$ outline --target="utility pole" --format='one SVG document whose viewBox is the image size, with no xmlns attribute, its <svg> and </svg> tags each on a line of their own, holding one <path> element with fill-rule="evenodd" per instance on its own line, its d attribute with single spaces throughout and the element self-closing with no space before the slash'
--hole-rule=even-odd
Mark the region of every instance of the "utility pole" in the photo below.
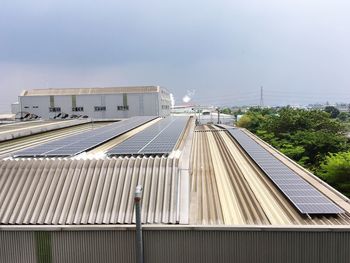
<svg viewBox="0 0 350 263">
<path fill-rule="evenodd" d="M 264 105 L 263 90 L 263 86 L 261 86 L 260 93 L 260 107 L 263 107 Z"/>
<path fill-rule="evenodd" d="M 143 186 L 139 185 L 136 188 L 134 198 L 136 213 L 136 263 L 143 263 L 143 248 L 142 231 L 141 212 L 141 203 L 142 191 L 142 187 Z"/>
</svg>

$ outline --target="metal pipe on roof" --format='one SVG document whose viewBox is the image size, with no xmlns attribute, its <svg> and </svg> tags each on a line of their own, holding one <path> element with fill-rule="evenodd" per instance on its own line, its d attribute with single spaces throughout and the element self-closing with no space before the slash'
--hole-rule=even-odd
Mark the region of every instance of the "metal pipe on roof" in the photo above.
<svg viewBox="0 0 350 263">
<path fill-rule="evenodd" d="M 141 201 L 142 191 L 142 187 L 143 186 L 139 185 L 136 187 L 134 199 L 136 212 L 136 262 L 139 263 L 143 263 L 143 249 L 142 232 L 141 213 Z"/>
</svg>

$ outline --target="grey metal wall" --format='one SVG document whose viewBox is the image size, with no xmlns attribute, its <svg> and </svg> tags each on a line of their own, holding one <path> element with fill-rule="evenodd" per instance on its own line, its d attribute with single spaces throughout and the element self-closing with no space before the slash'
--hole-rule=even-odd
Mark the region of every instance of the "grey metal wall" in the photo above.
<svg viewBox="0 0 350 263">
<path fill-rule="evenodd" d="M 202 262 L 264 262 L 268 263 L 311 262 L 323 263 L 334 262 L 349 262 L 350 256 L 350 231 L 307 231 L 303 230 L 281 231 L 251 231 L 197 230 L 188 228 L 190 230 L 150 230 L 144 231 L 144 242 L 145 262 Z M 11 262 L 134 262 L 134 230 L 75 231 L 40 232 L 14 231 L 0 231 L 0 262 L 6 263 Z"/>
<path fill-rule="evenodd" d="M 36 253 L 35 236 L 33 232 L 22 232 L 4 231 L 0 231 L 0 262 L 4 263 L 11 262 L 36 262 Z"/>
</svg>

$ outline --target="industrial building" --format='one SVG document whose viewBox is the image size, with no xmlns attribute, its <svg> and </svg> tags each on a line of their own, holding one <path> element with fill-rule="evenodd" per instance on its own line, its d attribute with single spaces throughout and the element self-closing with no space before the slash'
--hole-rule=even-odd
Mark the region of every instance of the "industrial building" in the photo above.
<svg viewBox="0 0 350 263">
<path fill-rule="evenodd" d="M 195 116 L 174 116 L 163 118 L 155 116 L 141 116 L 115 122 L 84 123 L 61 121 L 55 121 L 61 125 L 66 122 L 65 127 L 49 129 L 53 121 L 37 122 L 26 128 L 22 124 L 4 125 L 0 131 L 4 135 L 0 148 L 0 262 L 135 262 L 135 225 L 134 192 L 137 185 L 143 185 L 141 220 L 143 224 L 144 252 L 144 262 L 310 262 L 350 262 L 350 200 L 278 151 L 246 130 L 223 125 L 195 125 Z M 18 132 L 39 127 L 44 131 L 30 135 Z M 19 134 L 16 138 L 8 138 L 9 133 Z"/>
<path fill-rule="evenodd" d="M 43 119 L 70 118 L 76 118 L 80 116 L 97 119 L 126 118 L 134 116 L 169 116 L 171 103 L 169 92 L 164 88 L 157 86 L 140 86 L 138 87 L 119 87 L 97 88 L 82 88 L 60 89 L 42 89 L 24 90 L 18 98 L 18 103 L 11 104 L 12 114 L 19 114 L 23 117 L 32 115 L 37 116 Z"/>
</svg>

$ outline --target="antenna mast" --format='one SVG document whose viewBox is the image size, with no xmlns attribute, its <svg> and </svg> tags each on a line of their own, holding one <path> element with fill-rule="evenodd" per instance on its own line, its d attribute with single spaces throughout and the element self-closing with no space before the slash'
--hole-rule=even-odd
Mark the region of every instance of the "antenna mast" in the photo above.
<svg viewBox="0 0 350 263">
<path fill-rule="evenodd" d="M 264 105 L 263 90 L 263 86 L 261 86 L 260 93 L 260 107 L 263 107 Z"/>
</svg>

